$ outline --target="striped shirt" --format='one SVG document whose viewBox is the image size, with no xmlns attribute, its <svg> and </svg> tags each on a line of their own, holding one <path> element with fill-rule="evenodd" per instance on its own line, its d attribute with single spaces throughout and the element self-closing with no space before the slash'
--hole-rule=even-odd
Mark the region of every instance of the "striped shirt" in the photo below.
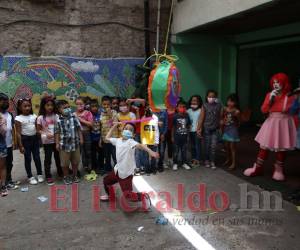
<svg viewBox="0 0 300 250">
<path fill-rule="evenodd" d="M 59 139 L 59 143 L 62 150 L 68 152 L 74 151 L 79 147 L 80 141 L 79 135 L 79 131 L 81 128 L 80 123 L 77 117 L 73 114 L 71 114 L 71 115 L 67 117 L 63 116 L 60 116 L 55 126 L 55 134 L 59 134 L 60 138 Z"/>
</svg>

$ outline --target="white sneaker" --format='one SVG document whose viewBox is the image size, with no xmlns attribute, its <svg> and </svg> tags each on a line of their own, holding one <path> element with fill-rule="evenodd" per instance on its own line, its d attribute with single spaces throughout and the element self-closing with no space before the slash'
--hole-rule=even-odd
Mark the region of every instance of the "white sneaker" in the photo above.
<svg viewBox="0 0 300 250">
<path fill-rule="evenodd" d="M 189 165 L 185 164 L 183 164 L 182 167 L 187 170 L 190 170 L 191 168 Z"/>
<path fill-rule="evenodd" d="M 173 165 L 173 170 L 176 171 L 178 170 L 178 165 L 176 164 Z"/>
<path fill-rule="evenodd" d="M 211 168 L 215 170 L 217 168 L 214 162 L 211 162 Z"/>
<path fill-rule="evenodd" d="M 32 177 L 28 179 L 29 184 L 33 185 L 37 185 L 38 183 L 36 179 L 34 178 L 36 177 Z"/>
<path fill-rule="evenodd" d="M 168 164 L 163 163 L 165 164 L 163 164 L 164 169 L 168 169 L 169 168 Z"/>
<path fill-rule="evenodd" d="M 44 178 L 42 175 L 38 175 L 37 177 L 38 183 L 43 183 L 45 179 Z"/>
<path fill-rule="evenodd" d="M 109 201 L 109 196 L 107 195 L 102 195 L 101 197 L 100 195 L 100 200 L 103 201 Z"/>
<path fill-rule="evenodd" d="M 210 168 L 211 166 L 209 162 L 210 161 L 205 161 L 204 165 L 205 165 L 206 168 Z"/>
</svg>

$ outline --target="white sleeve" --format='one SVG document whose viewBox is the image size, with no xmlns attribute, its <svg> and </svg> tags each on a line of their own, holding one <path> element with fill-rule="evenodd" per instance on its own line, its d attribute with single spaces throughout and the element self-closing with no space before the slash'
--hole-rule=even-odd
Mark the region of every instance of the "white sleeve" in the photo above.
<svg viewBox="0 0 300 250">
<path fill-rule="evenodd" d="M 16 116 L 15 119 L 15 121 L 22 122 L 22 120 L 20 116 Z"/>
<path fill-rule="evenodd" d="M 135 148 L 139 143 L 132 139 L 130 139 L 129 144 L 131 148 Z"/>
<path fill-rule="evenodd" d="M 136 115 L 134 113 L 130 112 L 130 116 L 131 120 L 136 120 Z"/>
<path fill-rule="evenodd" d="M 109 141 L 112 145 L 116 146 L 117 142 L 119 139 L 120 138 L 110 138 Z"/>
</svg>

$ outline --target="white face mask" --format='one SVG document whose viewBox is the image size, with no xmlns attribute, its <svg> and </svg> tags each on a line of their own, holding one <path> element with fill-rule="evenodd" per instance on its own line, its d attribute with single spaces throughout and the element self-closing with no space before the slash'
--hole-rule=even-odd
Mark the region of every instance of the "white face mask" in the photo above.
<svg viewBox="0 0 300 250">
<path fill-rule="evenodd" d="M 200 106 L 197 105 L 191 105 L 191 108 L 195 110 Z"/>
<path fill-rule="evenodd" d="M 121 112 L 125 112 L 124 113 L 129 111 L 128 107 L 126 106 L 120 106 L 119 109 Z"/>
<path fill-rule="evenodd" d="M 213 98 L 209 97 L 207 99 L 209 104 L 210 103 L 211 104 L 216 102 L 216 98 Z"/>
</svg>

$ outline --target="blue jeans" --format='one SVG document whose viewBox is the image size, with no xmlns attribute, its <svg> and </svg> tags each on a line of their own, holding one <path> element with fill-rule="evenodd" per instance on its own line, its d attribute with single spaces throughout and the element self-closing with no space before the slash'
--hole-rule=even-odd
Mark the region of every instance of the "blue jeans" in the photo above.
<svg viewBox="0 0 300 250">
<path fill-rule="evenodd" d="M 198 137 L 196 132 L 190 132 L 190 136 L 191 150 L 192 160 L 196 160 L 200 161 L 203 160 L 202 153 L 202 139 Z"/>
<path fill-rule="evenodd" d="M 218 131 L 216 130 L 204 130 L 204 135 L 205 153 L 205 161 L 215 162 L 216 150 L 218 139 Z"/>
<path fill-rule="evenodd" d="M 167 143 L 165 138 L 165 140 L 161 142 L 160 143 L 158 146 L 158 151 L 160 155 L 160 157 L 158 163 L 158 167 L 162 167 L 164 162 L 165 154 L 166 147 Z"/>
<path fill-rule="evenodd" d="M 143 151 L 139 149 L 136 149 L 135 152 L 136 167 L 139 169 L 141 169 L 143 166 L 144 168 L 143 163 L 144 163 L 143 158 Z M 142 142 L 140 140 L 140 135 L 138 134 L 136 134 L 135 139 L 138 143 Z"/>
<path fill-rule="evenodd" d="M 155 158 L 151 158 L 150 160 L 150 157 L 148 153 L 144 151 L 142 151 L 142 156 L 143 154 L 142 159 L 143 165 L 145 168 L 146 172 L 151 172 L 156 171 L 156 160 Z M 151 145 L 147 145 L 152 151 L 157 152 L 157 146 Z"/>
</svg>

